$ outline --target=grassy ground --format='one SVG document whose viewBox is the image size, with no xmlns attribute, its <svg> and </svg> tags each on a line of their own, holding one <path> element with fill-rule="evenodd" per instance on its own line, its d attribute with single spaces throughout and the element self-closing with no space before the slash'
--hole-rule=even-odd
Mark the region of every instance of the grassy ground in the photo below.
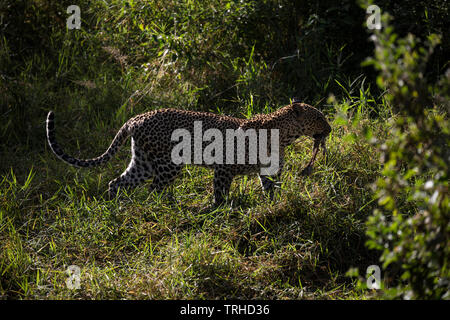
<svg viewBox="0 0 450 320">
<path fill-rule="evenodd" d="M 377 294 L 360 288 L 358 279 L 345 276 L 350 267 L 364 273 L 368 265 L 377 264 L 379 253 L 366 248 L 366 221 L 376 205 L 371 185 L 381 173 L 380 154 L 370 137 L 383 141 L 388 135 L 390 113 L 381 96 L 374 100 L 359 64 L 363 58 L 358 46 L 332 42 L 336 37 L 310 11 L 302 21 L 303 8 L 286 1 L 282 7 L 278 1 L 253 1 L 245 2 L 210 0 L 193 5 L 193 1 L 79 1 L 82 11 L 82 30 L 66 30 L 66 2 L 8 1 L 10 5 L 1 8 L 11 20 L 6 33 L 0 39 L 0 298 L 49 299 L 232 299 L 355 299 L 376 298 Z M 45 138 L 45 117 L 49 110 L 55 110 L 57 139 L 66 152 L 76 157 L 89 158 L 103 153 L 120 127 L 128 118 L 144 111 L 165 107 L 209 111 L 243 117 L 269 112 L 288 104 L 290 98 L 301 93 L 304 101 L 325 111 L 333 130 L 328 142 L 329 157 L 327 163 L 320 156 L 311 177 L 299 175 L 311 156 L 312 141 L 303 137 L 286 150 L 286 165 L 281 189 L 272 202 L 264 196 L 256 176 L 234 179 L 228 204 L 212 210 L 212 171 L 188 166 L 166 194 L 150 194 L 145 184 L 118 201 L 105 200 L 108 182 L 122 173 L 130 157 L 129 141 L 108 165 L 92 169 L 75 169 L 58 160 L 50 151 Z M 67 287 L 67 268 L 72 265 L 80 267 L 80 289 L 72 290 Z M 330 25 L 341 41 L 352 33 Z M 414 204 L 404 200 L 404 212 L 414 212 Z M 355 19 L 354 28 L 361 28 L 362 23 Z M 366 11 L 356 11 L 363 20 Z M 334 22 L 344 21 L 339 15 Z M 337 98 L 328 98 L 331 91 Z"/>
</svg>

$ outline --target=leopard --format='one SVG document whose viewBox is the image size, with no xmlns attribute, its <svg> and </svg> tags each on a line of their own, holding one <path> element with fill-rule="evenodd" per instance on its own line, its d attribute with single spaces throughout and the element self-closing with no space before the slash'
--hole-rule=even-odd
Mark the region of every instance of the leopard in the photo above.
<svg viewBox="0 0 450 320">
<path fill-rule="evenodd" d="M 129 190 L 151 180 L 149 191 L 163 192 L 177 178 L 185 165 L 174 161 L 171 153 L 177 142 L 172 139 L 172 133 L 177 129 L 185 129 L 192 134 L 195 121 L 201 121 L 204 130 L 211 129 L 217 129 L 225 135 L 227 129 L 255 129 L 278 130 L 279 158 L 279 165 L 276 173 L 269 175 L 259 174 L 259 180 L 264 192 L 273 198 L 274 190 L 280 186 L 280 179 L 285 161 L 285 149 L 301 136 L 312 137 L 314 141 L 312 156 L 307 165 L 300 173 L 305 176 L 310 175 L 319 149 L 322 148 L 325 157 L 327 153 L 326 140 L 332 130 L 323 113 L 314 107 L 303 102 L 290 102 L 292 103 L 267 114 L 258 114 L 248 119 L 240 118 L 208 112 L 169 108 L 156 109 L 135 116 L 126 121 L 118 131 L 106 151 L 98 157 L 87 159 L 79 159 L 65 153 L 56 140 L 54 111 L 49 111 L 46 122 L 46 133 L 48 145 L 55 156 L 70 165 L 79 168 L 89 168 L 102 165 L 111 160 L 127 139 L 131 137 L 131 159 L 125 171 L 118 177 L 109 182 L 108 189 L 109 200 L 115 198 L 121 189 Z M 209 168 L 214 170 L 213 179 L 214 205 L 220 205 L 226 202 L 234 177 L 255 174 L 265 165 L 258 161 L 254 163 L 250 163 L 247 156 L 245 163 L 207 163 L 193 164 Z M 249 141 L 245 139 L 247 151 L 249 147 Z M 205 147 L 205 140 L 201 146 Z M 237 149 L 233 150 L 236 156 Z"/>
</svg>

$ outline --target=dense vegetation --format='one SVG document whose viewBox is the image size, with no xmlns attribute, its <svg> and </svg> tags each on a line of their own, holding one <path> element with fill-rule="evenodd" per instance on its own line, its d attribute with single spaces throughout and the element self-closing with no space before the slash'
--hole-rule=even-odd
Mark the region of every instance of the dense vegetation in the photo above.
<svg viewBox="0 0 450 320">
<path fill-rule="evenodd" d="M 328 298 L 339 299 L 392 297 L 450 299 L 449 247 L 450 223 L 448 188 L 450 84 L 448 10 L 446 1 L 376 1 L 383 14 L 381 30 L 369 30 L 365 25 L 367 3 L 350 0 L 303 1 L 271 0 L 248 1 L 218 0 L 88 1 L 8 0 L 0 2 L 0 298 L 127 299 L 223 298 L 300 299 Z M 328 141 L 329 160 L 320 158 L 310 178 L 299 175 L 311 153 L 312 142 L 304 137 L 287 150 L 287 164 L 280 191 L 272 202 L 263 194 L 255 176 L 234 180 L 229 204 L 212 209 L 212 171 L 190 166 L 165 194 L 148 193 L 145 186 L 130 193 L 126 199 L 109 201 L 106 196 L 107 182 L 122 172 L 129 155 L 129 141 L 108 165 L 90 170 L 74 169 L 59 161 L 50 151 L 45 140 L 45 113 L 55 110 L 58 139 L 68 153 L 85 158 L 102 154 L 124 121 L 143 111 L 165 107 L 200 110 L 242 117 L 270 112 L 289 103 L 294 96 L 324 111 L 334 129 Z M 374 263 L 382 268 L 383 290 L 366 290 L 365 270 Z M 68 5 L 77 4 L 81 10 L 81 29 L 67 30 Z M 66 269 L 72 264 L 81 267 L 81 289 L 69 290 Z"/>
</svg>

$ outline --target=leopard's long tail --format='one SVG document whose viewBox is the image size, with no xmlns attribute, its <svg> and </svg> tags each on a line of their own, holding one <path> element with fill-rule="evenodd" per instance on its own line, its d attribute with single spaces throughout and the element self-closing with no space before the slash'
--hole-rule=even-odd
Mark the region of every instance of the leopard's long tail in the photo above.
<svg viewBox="0 0 450 320">
<path fill-rule="evenodd" d="M 66 154 L 59 145 L 56 141 L 55 134 L 54 115 L 53 111 L 50 111 L 47 116 L 46 126 L 47 138 L 48 143 L 51 149 L 55 154 L 59 158 L 69 164 L 76 167 L 92 167 L 100 165 L 107 162 L 114 156 L 121 146 L 130 135 L 127 123 L 124 124 L 118 132 L 109 147 L 101 156 L 91 159 L 78 159 Z"/>
</svg>

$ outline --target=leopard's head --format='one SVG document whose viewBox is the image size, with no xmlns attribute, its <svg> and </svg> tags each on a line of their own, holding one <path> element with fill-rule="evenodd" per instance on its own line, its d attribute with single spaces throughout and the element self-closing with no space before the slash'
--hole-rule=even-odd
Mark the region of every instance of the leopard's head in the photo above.
<svg viewBox="0 0 450 320">
<path fill-rule="evenodd" d="M 331 131 L 331 128 L 322 112 L 311 106 L 303 103 L 293 103 L 290 107 L 292 111 L 293 120 L 298 131 L 298 135 L 304 135 L 309 136 L 315 139 L 320 141 L 325 140 Z"/>
</svg>

